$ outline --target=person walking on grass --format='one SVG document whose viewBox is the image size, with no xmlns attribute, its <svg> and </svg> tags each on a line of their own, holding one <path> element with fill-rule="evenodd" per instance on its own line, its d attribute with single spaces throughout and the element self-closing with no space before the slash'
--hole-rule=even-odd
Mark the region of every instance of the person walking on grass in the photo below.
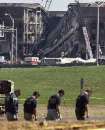
<svg viewBox="0 0 105 130">
<path fill-rule="evenodd" d="M 40 95 L 38 91 L 34 91 L 32 96 L 27 98 L 24 103 L 24 119 L 28 121 L 32 121 L 35 120 L 36 122 L 37 118 L 37 114 L 36 110 L 37 106 L 37 99 L 38 99 Z"/>
<path fill-rule="evenodd" d="M 48 101 L 47 111 L 47 115 L 46 120 L 61 120 L 60 107 L 59 109 L 61 102 L 61 97 L 65 96 L 64 95 L 64 90 L 62 89 L 60 90 L 59 90 L 57 94 L 51 96 Z"/>
<path fill-rule="evenodd" d="M 77 98 L 76 101 L 75 108 L 75 112 L 77 120 L 84 120 L 89 117 L 88 113 L 88 109 L 89 99 L 91 94 L 91 90 L 87 89 L 82 92 L 81 93 Z"/>
<path fill-rule="evenodd" d="M 5 109 L 6 117 L 8 121 L 14 121 L 18 120 L 18 96 L 20 96 L 20 90 L 15 90 L 14 92 L 8 93 L 6 94 L 5 101 Z"/>
</svg>

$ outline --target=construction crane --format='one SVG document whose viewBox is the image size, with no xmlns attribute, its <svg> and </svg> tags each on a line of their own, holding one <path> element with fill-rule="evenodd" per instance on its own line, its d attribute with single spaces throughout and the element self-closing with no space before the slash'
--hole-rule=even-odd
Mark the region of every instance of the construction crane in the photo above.
<svg viewBox="0 0 105 130">
<path fill-rule="evenodd" d="M 53 0 L 42 0 L 41 3 L 42 6 L 48 11 L 51 5 L 52 1 Z"/>
</svg>

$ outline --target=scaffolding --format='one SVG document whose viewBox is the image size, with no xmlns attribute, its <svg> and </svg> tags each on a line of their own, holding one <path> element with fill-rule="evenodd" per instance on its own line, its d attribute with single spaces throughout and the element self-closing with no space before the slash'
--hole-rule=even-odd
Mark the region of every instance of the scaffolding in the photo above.
<svg viewBox="0 0 105 130">
<path fill-rule="evenodd" d="M 26 44 L 24 52 L 25 50 L 25 55 L 31 55 L 32 51 L 32 46 L 35 44 L 37 44 L 41 36 L 43 31 L 43 27 L 42 16 L 41 9 L 37 10 L 28 9 L 24 9 L 24 31 L 23 36 L 24 34 L 23 38 L 24 36 L 23 40 L 24 38 L 24 43 Z"/>
<path fill-rule="evenodd" d="M 10 52 L 10 58 L 11 64 L 17 63 L 17 56 L 18 58 L 17 53 L 17 47 L 18 49 L 17 42 L 17 27 L 16 29 L 9 27 L 3 25 L 3 26 L 0 27 L 0 33 L 1 31 L 4 35 L 5 38 L 5 33 L 11 33 L 11 39 L 10 50 L 9 54 Z"/>
</svg>

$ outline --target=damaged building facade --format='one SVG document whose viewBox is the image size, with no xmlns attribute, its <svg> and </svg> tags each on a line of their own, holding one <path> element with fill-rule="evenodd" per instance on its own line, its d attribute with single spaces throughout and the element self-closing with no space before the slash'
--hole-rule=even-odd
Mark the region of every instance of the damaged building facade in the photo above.
<svg viewBox="0 0 105 130">
<path fill-rule="evenodd" d="M 68 5 L 68 10 L 65 14 L 63 18 L 61 19 L 59 23 L 53 31 L 48 35 L 47 40 L 47 47 L 44 51 L 43 55 L 47 57 L 59 57 L 63 56 L 68 57 L 81 57 L 85 59 L 88 58 L 96 58 L 96 54 L 97 48 L 96 44 L 97 34 L 97 7 L 95 4 L 73 3 Z M 105 7 L 100 7 L 100 21 L 99 25 L 100 29 L 99 36 L 100 37 L 99 42 L 99 52 L 103 55 L 105 55 L 105 12 Z"/>
<path fill-rule="evenodd" d="M 84 59 L 89 58 L 96 58 L 96 54 L 97 48 L 96 44 L 97 34 L 97 7 L 95 4 L 77 3 L 71 3 L 68 5 L 68 9 L 66 12 L 60 11 L 51 11 L 47 12 L 41 5 L 36 3 L 32 4 L 20 3 L 0 3 L 0 55 L 3 55 L 13 61 L 24 58 L 25 56 L 29 56 L 52 57 L 62 57 L 60 56 L 69 57 L 80 57 Z M 100 21 L 99 28 L 100 26 L 99 37 L 100 37 L 99 42 L 99 50 L 102 55 L 105 55 L 105 7 L 100 7 Z"/>
<path fill-rule="evenodd" d="M 41 40 L 45 39 L 46 25 L 47 14 L 46 13 L 43 7 L 39 4 L 35 3 L 36 4 L 18 3 L 0 3 L 0 55 L 4 55 L 11 59 L 11 54 L 14 62 L 14 60 L 18 60 L 18 58 L 23 58 L 21 57 L 32 55 L 33 48 L 35 44 L 39 43 Z M 17 52 L 17 56 L 16 54 Z"/>
</svg>

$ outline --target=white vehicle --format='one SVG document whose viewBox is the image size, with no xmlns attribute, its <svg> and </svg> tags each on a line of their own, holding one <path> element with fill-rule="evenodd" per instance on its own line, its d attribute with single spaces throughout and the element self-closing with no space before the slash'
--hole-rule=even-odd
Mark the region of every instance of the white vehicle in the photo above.
<svg viewBox="0 0 105 130">
<path fill-rule="evenodd" d="M 87 60 L 85 60 L 79 57 L 75 58 L 62 58 L 61 60 L 61 64 L 66 64 L 75 62 L 76 63 L 85 63 L 83 64 L 92 63 L 96 63 L 96 59 L 92 58 Z"/>
<path fill-rule="evenodd" d="M 39 57 L 25 57 L 24 60 L 25 63 L 31 65 L 38 65 L 40 62 Z"/>
<path fill-rule="evenodd" d="M 73 63 L 76 59 L 77 58 L 65 58 L 67 57 L 61 58 L 63 57 L 55 58 L 46 58 L 46 57 L 42 59 L 41 62 L 42 65 L 61 65 Z"/>
<path fill-rule="evenodd" d="M 46 58 L 46 57 L 42 59 L 41 62 L 42 65 L 61 65 L 70 64 L 75 62 L 76 63 L 85 63 L 83 64 L 88 63 L 95 63 L 96 61 L 96 59 L 91 59 L 85 60 L 81 58 L 77 57 L 78 58 L 65 58 L 67 57 L 61 58 L 62 57 L 56 58 Z"/>
<path fill-rule="evenodd" d="M 41 59 L 41 64 L 44 65 L 55 65 L 59 63 L 61 63 L 61 58 L 50 58 L 44 57 L 46 58 Z"/>
</svg>

